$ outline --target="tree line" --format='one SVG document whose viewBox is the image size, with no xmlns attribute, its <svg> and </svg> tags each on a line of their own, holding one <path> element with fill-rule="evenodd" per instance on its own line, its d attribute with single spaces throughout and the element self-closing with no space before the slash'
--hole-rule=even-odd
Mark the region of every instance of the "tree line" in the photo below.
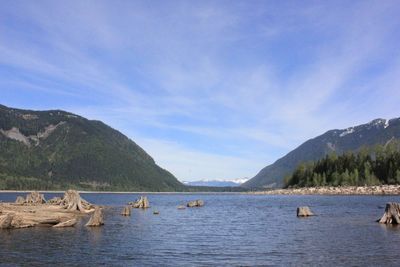
<svg viewBox="0 0 400 267">
<path fill-rule="evenodd" d="M 291 175 L 285 178 L 285 187 L 301 187 L 324 186 L 357 186 L 368 185 L 391 184 L 400 184 L 400 142 L 397 140 L 392 140 L 384 145 L 377 145 L 369 148 L 365 147 L 355 152 L 348 152 L 338 155 L 335 153 L 330 154 L 321 159 L 314 162 L 304 163 L 300 164 Z"/>
</svg>

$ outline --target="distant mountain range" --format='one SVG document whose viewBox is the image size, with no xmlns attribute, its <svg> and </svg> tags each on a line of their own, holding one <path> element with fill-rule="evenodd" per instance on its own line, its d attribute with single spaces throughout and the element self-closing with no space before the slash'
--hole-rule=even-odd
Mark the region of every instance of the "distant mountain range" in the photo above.
<svg viewBox="0 0 400 267">
<path fill-rule="evenodd" d="M 184 191 L 188 188 L 178 181 L 172 174 L 156 165 L 152 157 L 134 142 L 121 133 L 99 121 L 89 120 L 77 115 L 60 110 L 38 111 L 15 109 L 0 105 L 0 189 L 58 189 L 75 188 L 85 190 L 154 191 Z"/>
<path fill-rule="evenodd" d="M 241 185 L 247 188 L 256 188 L 279 187 L 283 186 L 283 181 L 284 177 L 292 173 L 299 163 L 317 160 L 332 152 L 339 154 L 348 151 L 356 151 L 364 147 L 373 146 L 377 144 L 384 144 L 394 139 L 400 139 L 400 118 L 390 120 L 380 119 L 375 119 L 369 123 L 341 130 L 331 130 L 317 137 L 307 141 L 272 164 L 264 168 L 253 178 Z"/>
<path fill-rule="evenodd" d="M 247 178 L 243 178 L 241 179 L 221 180 L 206 180 L 190 181 L 186 181 L 182 182 L 186 185 L 193 186 L 199 186 L 218 187 L 237 187 L 248 180 Z"/>
</svg>

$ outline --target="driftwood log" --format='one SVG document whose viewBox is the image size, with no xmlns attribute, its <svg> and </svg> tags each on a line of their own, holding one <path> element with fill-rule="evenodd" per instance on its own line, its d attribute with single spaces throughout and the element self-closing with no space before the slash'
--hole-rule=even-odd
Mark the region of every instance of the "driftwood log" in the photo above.
<svg viewBox="0 0 400 267">
<path fill-rule="evenodd" d="M 100 226 L 104 224 L 103 218 L 102 211 L 100 207 L 96 206 L 94 212 L 85 226 L 91 227 L 95 227 Z"/>
<path fill-rule="evenodd" d="M 314 216 L 313 212 L 312 212 L 308 206 L 304 206 L 302 207 L 298 207 L 297 210 L 297 217 L 303 217 Z"/>
<path fill-rule="evenodd" d="M 385 211 L 382 217 L 378 221 L 379 223 L 386 224 L 400 224 L 400 203 L 390 202 L 386 204 L 386 206 Z"/>
<path fill-rule="evenodd" d="M 0 216 L 0 229 L 7 229 L 12 228 L 11 224 L 13 219 L 13 215 L 9 214 L 4 215 Z"/>
<path fill-rule="evenodd" d="M 77 224 L 77 219 L 75 218 L 68 220 L 64 222 L 61 222 L 53 226 L 55 228 L 71 227 L 75 226 L 76 222 Z"/>
<path fill-rule="evenodd" d="M 125 206 L 122 211 L 121 214 L 121 215 L 126 216 L 131 216 L 131 207 L 129 206 Z"/>
<path fill-rule="evenodd" d="M 204 206 L 204 201 L 202 200 L 193 200 L 195 201 L 191 201 L 187 203 L 187 207 L 200 207 Z"/>
<path fill-rule="evenodd" d="M 81 198 L 78 192 L 74 190 L 68 190 L 62 198 L 57 197 L 50 200 L 46 203 L 43 194 L 36 192 L 29 193 L 26 198 L 18 197 L 15 203 L 0 203 L 0 228 L 22 228 L 38 226 L 70 227 L 76 225 L 79 215 L 89 213 L 95 210 L 93 205 Z"/>
<path fill-rule="evenodd" d="M 134 202 L 130 202 L 127 204 L 131 205 L 134 208 L 141 208 L 143 209 L 150 208 L 150 205 L 148 200 L 146 196 L 141 196 L 139 199 Z"/>
</svg>

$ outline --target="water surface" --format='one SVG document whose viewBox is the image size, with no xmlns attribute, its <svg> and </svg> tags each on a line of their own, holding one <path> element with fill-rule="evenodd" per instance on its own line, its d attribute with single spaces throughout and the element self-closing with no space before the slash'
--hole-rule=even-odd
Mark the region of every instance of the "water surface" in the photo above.
<svg viewBox="0 0 400 267">
<path fill-rule="evenodd" d="M 148 195 L 152 208 L 147 210 L 133 210 L 132 217 L 124 217 L 119 215 L 124 204 L 137 198 L 139 194 L 81 194 L 85 199 L 92 203 L 112 206 L 105 213 L 105 225 L 100 228 L 87 228 L 82 225 L 87 221 L 86 217 L 76 227 L 63 229 L 39 228 L 0 230 L 0 262 L 2 266 L 60 265 L 77 266 L 87 265 L 124 266 L 270 266 L 283 265 L 307 266 L 314 265 L 391 266 L 400 265 L 398 252 L 400 248 L 400 227 L 385 226 L 375 222 L 383 213 L 386 202 L 393 201 L 400 202 L 400 197 L 396 196 L 284 196 L 225 194 L 152 194 Z M 318 216 L 300 219 L 296 218 L 296 206 L 308 205 Z M 205 207 L 179 210 L 175 207 L 195 199 L 204 199 Z M 14 201 L 19 194 L 11 193 L 0 193 L 0 201 Z M 160 215 L 153 215 L 152 210 L 160 210 Z M 46 194 L 47 199 L 56 194 Z"/>
</svg>

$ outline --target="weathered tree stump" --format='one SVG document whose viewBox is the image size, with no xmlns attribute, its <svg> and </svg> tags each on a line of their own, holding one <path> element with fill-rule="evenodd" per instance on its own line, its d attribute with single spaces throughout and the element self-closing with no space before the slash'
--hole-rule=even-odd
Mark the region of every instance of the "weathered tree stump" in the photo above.
<svg viewBox="0 0 400 267">
<path fill-rule="evenodd" d="M 21 205 L 25 203 L 25 198 L 21 197 L 23 196 L 18 196 L 15 202 L 15 204 L 21 204 Z"/>
<path fill-rule="evenodd" d="M 7 229 L 12 228 L 12 225 L 13 215 L 9 214 L 4 215 L 0 216 L 0 229 Z"/>
<path fill-rule="evenodd" d="M 125 206 L 121 214 L 121 215 L 126 216 L 131 216 L 131 207 L 129 206 Z"/>
<path fill-rule="evenodd" d="M 134 202 L 129 202 L 128 204 L 132 206 L 134 208 L 141 208 L 143 209 L 150 208 L 149 202 L 146 196 L 141 196 L 139 199 Z"/>
<path fill-rule="evenodd" d="M 43 194 L 38 193 L 40 192 L 34 191 L 30 193 L 26 196 L 26 198 L 25 202 L 29 204 L 42 204 L 46 202 L 46 201 Z"/>
<path fill-rule="evenodd" d="M 69 190 L 65 192 L 64 197 L 62 201 L 66 209 L 72 211 L 78 211 L 87 213 L 93 211 L 93 205 L 92 205 L 88 202 L 82 198 L 81 198 L 79 193 L 75 190 Z"/>
<path fill-rule="evenodd" d="M 314 214 L 313 214 L 308 206 L 304 206 L 302 207 L 298 207 L 297 210 L 297 217 L 301 217 L 314 216 Z"/>
<path fill-rule="evenodd" d="M 400 203 L 390 202 L 386 204 L 386 206 L 385 211 L 382 217 L 378 222 L 384 224 L 400 224 Z"/>
<path fill-rule="evenodd" d="M 61 222 L 53 226 L 55 228 L 70 227 L 76 226 L 74 225 L 77 223 L 77 219 L 75 218 L 69 220 L 68 221 L 62 222 Z"/>
<path fill-rule="evenodd" d="M 191 201 L 187 203 L 187 207 L 200 207 L 204 206 L 204 201 L 202 200 L 193 200 L 195 201 Z"/>
<path fill-rule="evenodd" d="M 91 217 L 85 226 L 91 227 L 95 227 L 100 226 L 104 224 L 102 213 L 102 211 L 100 207 L 96 206 L 95 209 L 95 210 Z"/>
</svg>

